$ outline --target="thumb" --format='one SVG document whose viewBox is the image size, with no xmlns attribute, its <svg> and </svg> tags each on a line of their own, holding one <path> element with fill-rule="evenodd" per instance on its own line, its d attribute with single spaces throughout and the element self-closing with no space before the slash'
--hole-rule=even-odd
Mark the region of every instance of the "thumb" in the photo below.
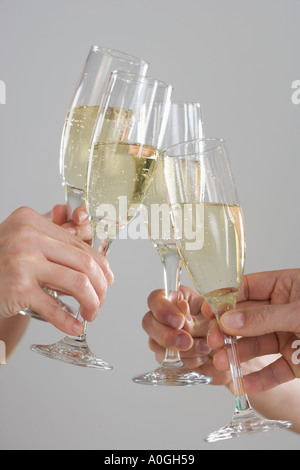
<svg viewBox="0 0 300 470">
<path fill-rule="evenodd" d="M 262 305 L 254 307 L 253 306 L 236 311 L 229 311 L 223 314 L 220 321 L 221 328 L 226 333 L 233 336 L 243 336 L 248 337 L 257 336 L 280 331 L 300 333 L 300 301 L 299 301 L 288 304 L 280 305 Z"/>
</svg>

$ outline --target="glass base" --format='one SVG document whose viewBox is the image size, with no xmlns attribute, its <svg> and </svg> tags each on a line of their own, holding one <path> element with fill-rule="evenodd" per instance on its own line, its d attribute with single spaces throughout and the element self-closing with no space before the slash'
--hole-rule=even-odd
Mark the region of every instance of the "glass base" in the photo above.
<svg viewBox="0 0 300 470">
<path fill-rule="evenodd" d="M 39 354 L 46 357 L 82 367 L 94 368 L 102 370 L 112 370 L 112 366 L 105 362 L 89 350 L 85 337 L 80 338 L 65 337 L 64 339 L 54 344 L 48 345 L 32 345 L 29 349 Z"/>
<path fill-rule="evenodd" d="M 219 441 L 248 435 L 258 433 L 271 431 L 281 429 L 286 429 L 291 427 L 292 423 L 285 421 L 269 420 L 260 418 L 252 409 L 251 411 L 236 413 L 231 422 L 228 426 L 222 428 L 217 431 L 210 434 L 205 440 L 206 442 L 211 443 Z"/>
<path fill-rule="evenodd" d="M 155 370 L 150 372 L 133 377 L 132 381 L 138 384 L 157 386 L 180 386 L 203 385 L 207 385 L 212 382 L 212 377 L 205 376 L 189 370 L 182 365 L 175 365 L 177 366 L 166 364 L 161 366 Z"/>
</svg>

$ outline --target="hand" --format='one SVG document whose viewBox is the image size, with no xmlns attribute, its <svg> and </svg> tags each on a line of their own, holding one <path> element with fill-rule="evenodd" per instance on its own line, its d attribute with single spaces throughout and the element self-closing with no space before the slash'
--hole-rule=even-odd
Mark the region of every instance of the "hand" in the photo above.
<svg viewBox="0 0 300 470">
<path fill-rule="evenodd" d="M 226 371 L 218 371 L 214 366 L 210 348 L 207 343 L 206 338 L 208 331 L 210 322 L 202 316 L 201 310 L 204 300 L 195 290 L 187 287 L 180 287 L 180 293 L 179 300 L 176 305 L 165 298 L 164 291 L 158 290 L 151 293 L 148 299 L 148 304 L 150 311 L 143 317 L 143 327 L 149 337 L 149 347 L 156 355 L 157 362 L 161 363 L 164 358 L 166 348 L 174 348 L 179 350 L 182 361 L 187 368 L 191 369 L 203 374 L 213 377 L 213 383 L 219 385 L 229 384 L 230 380 L 230 374 Z"/>
<path fill-rule="evenodd" d="M 86 209 L 84 205 L 76 208 L 72 215 L 72 220 L 68 220 L 67 209 L 65 205 L 55 205 L 50 213 L 49 212 L 46 216 L 54 223 L 61 226 L 66 229 L 71 233 L 87 243 L 91 244 L 92 238 L 92 231 L 91 226 Z"/>
<path fill-rule="evenodd" d="M 294 341 L 299 341 L 300 335 L 300 269 L 284 270 L 246 275 L 239 296 L 236 310 L 227 312 L 221 317 L 221 327 L 226 334 L 244 337 L 238 340 L 240 358 L 242 363 L 258 357 L 263 359 L 265 367 L 253 371 L 257 366 L 254 360 L 252 372 L 244 377 L 246 388 L 249 395 L 262 392 L 289 381 L 300 377 L 299 353 L 297 351 L 298 344 Z M 216 321 L 212 320 L 208 338 L 208 343 L 212 349 L 221 349 L 214 357 L 214 365 L 220 371 L 225 371 L 229 369 L 229 365 L 222 336 Z M 206 318 L 213 318 L 213 314 L 206 302 L 202 307 L 202 311 Z M 276 354 L 276 360 L 270 363 L 267 357 L 272 354 Z"/>
<path fill-rule="evenodd" d="M 81 307 L 81 315 L 87 321 L 93 321 L 97 314 L 99 307 L 103 304 L 107 288 L 113 281 L 113 276 L 106 258 L 67 230 L 51 222 L 31 209 L 24 207 L 17 210 L 6 219 L 0 226 L 0 316 L 7 317 L 17 315 L 20 310 L 29 307 L 41 314 L 43 318 L 65 333 L 73 335 L 81 334 L 82 330 L 81 323 L 61 309 L 56 301 L 44 291 L 45 286 L 65 295 L 71 295 L 78 301 Z"/>
</svg>

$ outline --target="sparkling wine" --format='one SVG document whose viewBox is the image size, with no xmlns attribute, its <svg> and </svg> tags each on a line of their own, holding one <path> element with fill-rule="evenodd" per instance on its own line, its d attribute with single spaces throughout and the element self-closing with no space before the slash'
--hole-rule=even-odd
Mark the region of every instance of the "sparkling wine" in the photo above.
<svg viewBox="0 0 300 470">
<path fill-rule="evenodd" d="M 243 279 L 245 258 L 244 245 L 244 227 L 242 209 L 237 205 L 205 203 L 199 204 L 185 204 L 179 205 L 174 208 L 175 217 L 183 221 L 180 233 L 176 233 L 179 250 L 187 270 L 197 290 L 203 294 L 213 309 L 221 314 L 225 307 L 224 302 L 235 306 L 237 295 Z"/>
<path fill-rule="evenodd" d="M 91 140 L 95 124 L 98 114 L 99 106 L 74 107 L 68 111 L 64 127 L 61 146 L 61 172 L 63 184 L 71 188 L 83 191 L 85 187 L 86 172 L 90 149 Z M 116 108 L 108 108 L 105 115 L 103 126 L 101 130 L 101 141 L 115 141 L 124 140 L 132 124 L 134 118 L 132 110 L 120 110 Z"/>
<path fill-rule="evenodd" d="M 120 229 L 135 216 L 145 198 L 150 187 L 159 156 L 159 152 L 155 148 L 138 144 L 118 143 L 97 143 L 94 145 L 93 152 L 88 171 L 87 196 L 86 204 L 88 212 L 92 222 L 99 224 L 100 220 L 108 226 L 116 227 L 117 231 Z"/>
<path fill-rule="evenodd" d="M 164 259 L 167 253 L 171 251 L 178 253 L 170 213 L 170 207 L 168 201 L 167 191 L 162 161 L 161 158 L 158 163 L 154 178 L 147 195 L 143 203 L 143 219 L 148 231 L 149 236 L 153 244 L 157 250 L 160 257 Z"/>
</svg>

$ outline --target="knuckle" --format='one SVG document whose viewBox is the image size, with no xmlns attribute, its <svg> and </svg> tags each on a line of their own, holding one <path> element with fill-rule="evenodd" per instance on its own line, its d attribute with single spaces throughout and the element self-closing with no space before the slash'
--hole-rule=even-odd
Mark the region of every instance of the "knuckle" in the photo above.
<svg viewBox="0 0 300 470">
<path fill-rule="evenodd" d="M 165 317 L 166 313 L 166 309 L 162 298 L 158 298 L 155 305 L 155 317 L 160 321 Z"/>
<path fill-rule="evenodd" d="M 142 320 L 142 326 L 145 332 L 149 334 L 150 324 L 152 316 L 151 312 L 147 312 L 144 316 Z"/>
<path fill-rule="evenodd" d="M 80 290 L 80 291 L 88 289 L 90 285 L 90 282 L 88 276 L 85 274 L 80 272 L 76 272 L 74 276 L 73 282 L 75 287 L 76 288 Z"/>
<path fill-rule="evenodd" d="M 20 224 L 15 230 L 8 243 L 8 246 L 11 252 L 19 254 L 23 252 L 28 252 L 31 247 L 36 247 L 38 240 L 38 234 L 36 230 L 32 227 L 26 224 Z"/>
<path fill-rule="evenodd" d="M 151 338 L 149 338 L 148 345 L 150 350 L 155 353 L 160 352 L 160 348 L 161 349 L 157 343 Z"/>
<path fill-rule="evenodd" d="M 32 209 L 28 207 L 24 206 L 22 206 L 14 211 L 11 215 L 11 219 L 15 221 L 15 222 L 19 224 L 23 222 L 27 223 L 33 220 L 36 216 L 36 212 Z"/>
<path fill-rule="evenodd" d="M 293 315 L 294 325 L 293 331 L 298 335 L 300 334 L 300 300 L 294 302 L 292 306 L 293 308 L 291 314 L 292 317 Z"/>
<path fill-rule="evenodd" d="M 147 301 L 149 308 L 153 307 L 153 304 L 156 305 L 158 297 L 161 293 L 163 291 L 159 290 L 154 290 L 156 291 L 151 292 L 148 297 Z"/>
<path fill-rule="evenodd" d="M 101 255 L 101 257 L 99 261 L 99 264 L 104 273 L 108 272 L 110 270 L 110 266 L 108 260 L 105 256 Z M 95 260 L 94 263 L 96 263 Z"/>
<path fill-rule="evenodd" d="M 250 313 L 245 312 L 246 314 L 246 325 L 252 326 L 256 328 L 259 328 L 262 334 L 265 334 L 267 331 L 267 326 L 269 323 L 271 313 L 268 305 L 263 305 L 256 309 L 253 313 L 248 312 Z"/>
<path fill-rule="evenodd" d="M 32 266 L 31 266 L 34 261 L 34 257 L 23 254 L 15 253 L 8 257 L 6 267 L 6 275 L 8 279 L 13 279 L 13 282 L 8 287 L 14 291 L 16 296 L 20 296 L 29 291 L 31 291 L 34 280 L 32 277 Z"/>
<path fill-rule="evenodd" d="M 254 337 L 253 339 L 252 337 L 252 343 L 253 353 L 254 357 L 260 357 L 261 355 L 261 344 L 258 337 Z"/>
<path fill-rule="evenodd" d="M 92 272 L 97 268 L 97 264 L 94 259 L 89 253 L 85 252 L 82 257 L 82 262 L 85 272 Z"/>
</svg>

